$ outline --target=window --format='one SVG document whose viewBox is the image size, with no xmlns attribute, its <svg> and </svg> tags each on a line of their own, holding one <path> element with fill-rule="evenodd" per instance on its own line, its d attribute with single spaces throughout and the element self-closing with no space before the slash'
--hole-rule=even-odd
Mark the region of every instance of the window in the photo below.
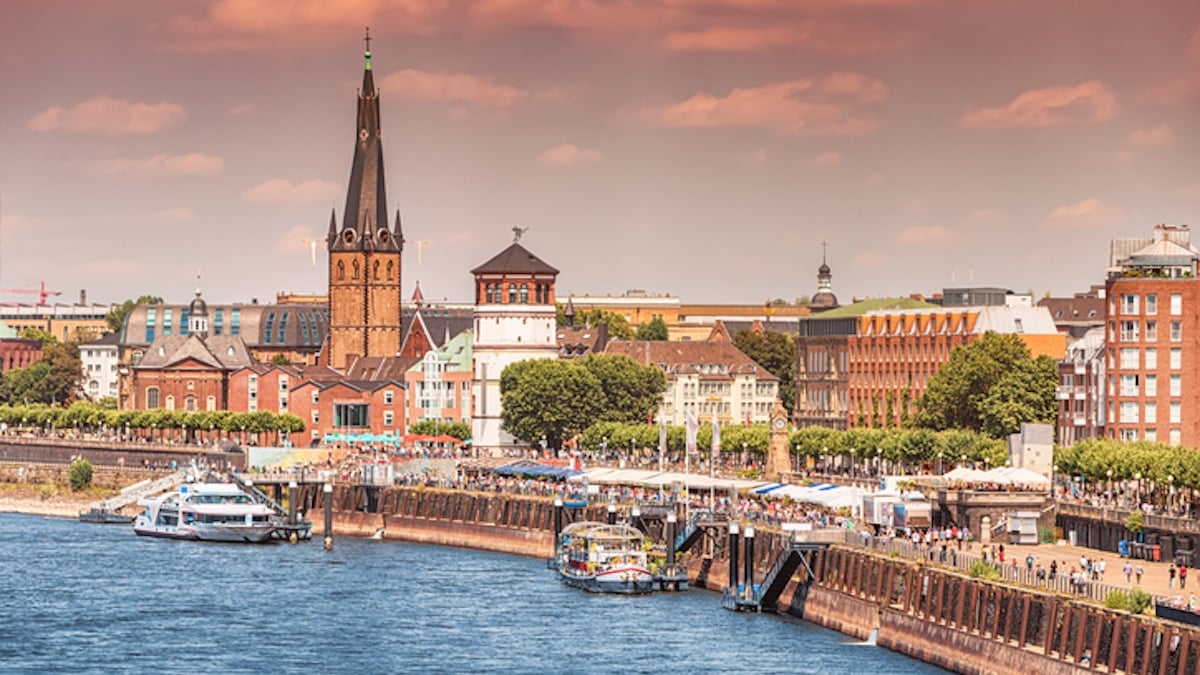
<svg viewBox="0 0 1200 675">
<path fill-rule="evenodd" d="M 1129 401 L 1127 402 L 1122 402 L 1120 406 L 1120 423 L 1138 423 L 1139 419 L 1138 418 L 1138 403 Z"/>
<path fill-rule="evenodd" d="M 1169 415 L 1169 423 L 1177 424 L 1181 422 L 1181 409 L 1182 405 L 1181 402 L 1175 401 L 1170 402 Z"/>
<path fill-rule="evenodd" d="M 319 412 L 316 408 L 311 411 L 311 422 L 315 425 L 319 423 Z"/>
<path fill-rule="evenodd" d="M 211 412 L 216 410 L 216 397 L 211 395 L 207 397 L 206 404 L 206 410 Z"/>
<path fill-rule="evenodd" d="M 1139 395 L 1138 379 L 1138 375 L 1122 375 L 1120 379 L 1121 383 L 1120 394 L 1126 397 L 1134 397 Z"/>
<path fill-rule="evenodd" d="M 213 334 L 216 335 L 223 335 L 223 321 L 224 315 L 222 309 L 215 309 L 214 313 Z"/>
<path fill-rule="evenodd" d="M 167 395 L 165 401 L 165 408 L 168 410 L 175 410 L 175 400 L 173 395 Z"/>
<path fill-rule="evenodd" d="M 191 412 L 195 412 L 197 409 L 197 398 L 193 395 L 189 395 L 185 397 L 184 406 L 184 410 Z"/>
<path fill-rule="evenodd" d="M 1120 365 L 1121 369 L 1137 369 L 1139 365 L 1138 350 L 1133 348 L 1122 348 L 1120 351 Z"/>
<path fill-rule="evenodd" d="M 230 335 L 240 335 L 240 309 L 234 308 L 231 312 L 231 316 Z"/>
<path fill-rule="evenodd" d="M 288 392 L 288 387 L 289 381 L 287 375 L 279 375 L 279 390 L 281 394 Z"/>
<path fill-rule="evenodd" d="M 1182 382 L 1181 375 L 1170 375 L 1169 391 L 1169 395 L 1173 397 L 1181 396 Z"/>
<path fill-rule="evenodd" d="M 355 403 L 334 404 L 334 427 L 364 427 L 368 426 L 369 416 L 369 407 L 367 404 Z"/>
<path fill-rule="evenodd" d="M 1169 361 L 1171 370 L 1180 370 L 1182 367 L 1182 349 L 1178 348 L 1172 348 L 1170 351 Z"/>
<path fill-rule="evenodd" d="M 392 427 L 394 424 L 394 415 L 393 411 L 388 410 L 383 412 L 383 425 L 386 427 Z"/>
<path fill-rule="evenodd" d="M 1133 441 L 1137 440 L 1137 429 L 1132 429 L 1126 428 L 1120 430 L 1120 436 L 1121 440 L 1128 441 Z"/>
<path fill-rule="evenodd" d="M 1145 435 L 1144 437 L 1146 441 L 1153 442 L 1157 442 L 1157 434 L 1155 429 L 1150 428 L 1145 430 Z"/>
<path fill-rule="evenodd" d="M 275 312 L 268 312 L 265 323 L 265 329 L 263 335 L 263 340 L 264 344 L 270 344 L 272 341 L 272 337 L 275 319 Z"/>
<path fill-rule="evenodd" d="M 1138 341 L 1138 322 L 1134 321 L 1120 321 L 1121 331 L 1121 342 L 1134 342 Z"/>
<path fill-rule="evenodd" d="M 520 285 L 519 302 L 523 304 L 528 304 L 529 300 L 529 288 L 527 283 L 523 283 Z"/>
<path fill-rule="evenodd" d="M 1148 397 L 1157 396 L 1157 375 L 1145 375 L 1145 395 Z"/>
<path fill-rule="evenodd" d="M 1144 418 L 1146 424 L 1155 424 L 1157 421 L 1156 402 L 1145 402 Z"/>
<path fill-rule="evenodd" d="M 1018 318 L 1014 318 L 1014 332 L 1018 334 L 1024 333 L 1022 319 Z"/>
<path fill-rule="evenodd" d="M 1171 429 L 1169 432 L 1169 443 L 1172 445 L 1180 445 L 1181 441 L 1181 433 L 1180 429 Z"/>
<path fill-rule="evenodd" d="M 311 394 L 311 404 L 315 406 L 319 404 L 319 393 L 315 388 Z"/>
<path fill-rule="evenodd" d="M 1182 315 L 1182 294 L 1171 294 L 1170 299 L 1170 314 L 1174 316 L 1178 316 Z"/>
<path fill-rule="evenodd" d="M 1149 342 L 1153 342 L 1158 340 L 1157 335 L 1157 321 L 1147 321 L 1145 325 L 1146 332 L 1145 333 L 1145 340 Z"/>
<path fill-rule="evenodd" d="M 508 304 L 516 304 L 517 300 L 517 285 L 514 283 L 510 283 L 508 286 Z"/>
<path fill-rule="evenodd" d="M 1126 315 L 1135 315 L 1139 313 L 1139 296 L 1135 294 L 1123 294 L 1121 297 L 1121 314 Z"/>
<path fill-rule="evenodd" d="M 147 409 L 157 409 L 159 406 L 159 389 L 156 387 L 148 387 L 146 390 L 146 405 Z"/>
<path fill-rule="evenodd" d="M 388 390 L 384 392 L 384 396 L 383 400 L 385 405 L 392 405 L 394 402 L 394 391 Z"/>
<path fill-rule="evenodd" d="M 163 310 L 162 333 L 163 335 L 170 334 L 172 330 L 172 317 L 173 311 L 170 307 Z"/>
<path fill-rule="evenodd" d="M 1157 349 L 1153 348 L 1145 349 L 1145 368 L 1148 370 L 1152 370 L 1157 368 Z"/>
<path fill-rule="evenodd" d="M 1170 321 L 1170 342 L 1180 342 L 1182 339 L 1182 321 Z"/>
<path fill-rule="evenodd" d="M 1157 294 L 1147 294 L 1145 298 L 1145 314 L 1150 315 L 1157 314 Z"/>
</svg>

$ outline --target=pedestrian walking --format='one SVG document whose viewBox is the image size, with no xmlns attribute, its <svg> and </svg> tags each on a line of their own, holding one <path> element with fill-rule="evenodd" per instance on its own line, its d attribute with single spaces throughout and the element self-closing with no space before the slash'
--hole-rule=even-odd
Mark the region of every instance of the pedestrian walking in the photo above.
<svg viewBox="0 0 1200 675">
<path fill-rule="evenodd" d="M 1131 577 L 1133 569 L 1131 563 L 1127 560 L 1123 569 L 1124 576 L 1125 574 L 1127 584 L 1131 583 Z"/>
<path fill-rule="evenodd" d="M 1168 586 L 1169 589 L 1173 589 L 1175 587 L 1175 583 L 1177 574 L 1177 570 L 1173 562 L 1169 568 L 1168 573 L 1169 577 Z"/>
<path fill-rule="evenodd" d="M 1136 565 L 1135 570 L 1136 583 L 1140 585 L 1142 578 L 1144 572 L 1143 567 L 1141 563 Z"/>
<path fill-rule="evenodd" d="M 1186 588 L 1187 569 L 1186 565 L 1181 564 L 1179 568 L 1180 589 Z"/>
</svg>

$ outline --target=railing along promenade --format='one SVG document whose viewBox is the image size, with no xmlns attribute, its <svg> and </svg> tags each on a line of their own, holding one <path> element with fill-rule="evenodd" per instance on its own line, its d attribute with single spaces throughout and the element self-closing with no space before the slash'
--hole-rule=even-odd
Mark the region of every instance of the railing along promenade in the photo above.
<svg viewBox="0 0 1200 675">
<path fill-rule="evenodd" d="M 1101 507 L 1060 501 L 1057 506 L 1058 514 L 1064 516 L 1095 519 L 1105 523 L 1123 527 L 1130 510 L 1126 508 Z M 1191 534 L 1200 534 L 1200 523 L 1197 519 L 1145 514 L 1143 521 L 1143 528 L 1172 532 L 1179 532 Z"/>
<path fill-rule="evenodd" d="M 66 446 L 83 449 L 96 449 L 125 451 L 129 450 L 200 454 L 222 452 L 210 444 L 197 445 L 129 440 L 124 441 L 114 440 L 91 439 L 82 437 L 65 437 L 9 434 L 0 436 L 0 444 L 28 446 Z"/>
</svg>

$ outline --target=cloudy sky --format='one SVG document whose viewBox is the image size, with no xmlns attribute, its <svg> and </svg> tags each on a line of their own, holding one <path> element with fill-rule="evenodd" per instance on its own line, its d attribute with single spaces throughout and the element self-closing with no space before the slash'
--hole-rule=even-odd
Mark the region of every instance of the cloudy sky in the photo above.
<svg viewBox="0 0 1200 675">
<path fill-rule="evenodd" d="M 559 294 L 616 294 L 634 288 L 680 296 L 687 302 L 748 302 L 813 293 L 824 240 L 840 298 L 925 293 L 968 282 L 1067 295 L 1102 280 L 1109 237 L 1146 234 L 1155 223 L 1200 223 L 1200 2 L 1189 0 L 274 0 L 5 0 L 0 7 L 0 287 L 32 288 L 42 281 L 71 301 L 85 287 L 91 301 L 110 302 L 150 292 L 180 303 L 190 297 L 198 268 L 209 301 L 268 301 L 277 291 L 324 292 L 326 277 L 323 242 L 312 266 L 309 242 L 324 236 L 331 207 L 341 214 L 353 145 L 355 90 L 361 79 L 363 26 L 371 26 L 373 61 L 382 96 L 389 207 L 402 213 L 406 237 L 405 288 L 419 280 L 427 298 L 470 299 L 470 270 L 510 243 L 514 226 L 530 228 L 522 243 L 559 269 Z"/>
</svg>

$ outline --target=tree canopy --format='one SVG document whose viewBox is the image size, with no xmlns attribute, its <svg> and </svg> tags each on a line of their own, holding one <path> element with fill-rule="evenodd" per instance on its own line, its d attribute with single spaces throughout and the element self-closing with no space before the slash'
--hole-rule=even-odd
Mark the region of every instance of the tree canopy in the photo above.
<svg viewBox="0 0 1200 675">
<path fill-rule="evenodd" d="M 112 308 L 105 318 L 108 327 L 111 332 L 119 332 L 123 327 L 126 317 L 132 309 L 138 305 L 147 304 L 159 304 L 163 302 L 161 297 L 150 295 L 143 295 L 135 300 L 129 299 L 123 303 Z"/>
<path fill-rule="evenodd" d="M 550 447 L 560 447 L 563 441 L 584 431 L 598 421 L 631 422 L 645 420 L 659 405 L 665 386 L 665 376 L 657 367 L 640 365 L 625 355 L 594 354 L 578 360 L 530 360 L 514 363 L 505 368 L 500 379 L 504 427 L 516 438 L 533 443 L 545 437 Z"/>
<path fill-rule="evenodd" d="M 13 404 L 22 403 L 69 403 L 79 397 L 83 375 L 82 365 L 78 346 L 72 343 L 47 345 L 43 347 L 43 355 L 40 360 L 26 367 L 9 370 L 0 375 L 0 401 Z"/>
<path fill-rule="evenodd" d="M 432 419 L 422 419 L 411 424 L 408 429 L 409 434 L 420 434 L 432 436 L 441 435 L 447 435 L 462 440 L 472 439 L 472 432 L 469 424 L 462 422 L 442 422 Z"/>
<path fill-rule="evenodd" d="M 989 331 L 981 338 L 965 346 L 956 347 L 948 360 L 929 381 L 926 391 L 917 403 L 917 410 L 911 421 L 915 426 L 934 430 L 961 429 L 986 432 L 996 438 L 1016 431 L 1023 422 L 1053 423 L 1056 415 L 1055 393 L 1057 384 L 1057 372 L 1053 361 L 1045 356 L 1033 360 L 1026 346 L 1016 334 L 1002 335 Z"/>
<path fill-rule="evenodd" d="M 564 306 L 560 304 L 557 307 L 557 325 L 561 327 L 570 325 L 579 326 L 596 326 L 602 323 L 606 324 L 608 337 L 612 339 L 625 340 L 633 340 L 635 334 L 625 318 L 621 315 L 595 308 L 576 314 L 573 324 L 569 324 L 566 319 Z"/>
<path fill-rule="evenodd" d="M 769 331 L 759 333 L 744 329 L 736 334 L 733 341 L 736 347 L 761 366 L 780 379 L 779 394 L 781 401 L 790 414 L 795 410 L 796 384 L 796 349 L 794 340 L 790 335 Z"/>
<path fill-rule="evenodd" d="M 634 338 L 638 340 L 655 341 L 665 341 L 669 339 L 668 329 L 663 319 L 659 316 L 655 316 L 648 322 L 638 327 Z"/>
</svg>

